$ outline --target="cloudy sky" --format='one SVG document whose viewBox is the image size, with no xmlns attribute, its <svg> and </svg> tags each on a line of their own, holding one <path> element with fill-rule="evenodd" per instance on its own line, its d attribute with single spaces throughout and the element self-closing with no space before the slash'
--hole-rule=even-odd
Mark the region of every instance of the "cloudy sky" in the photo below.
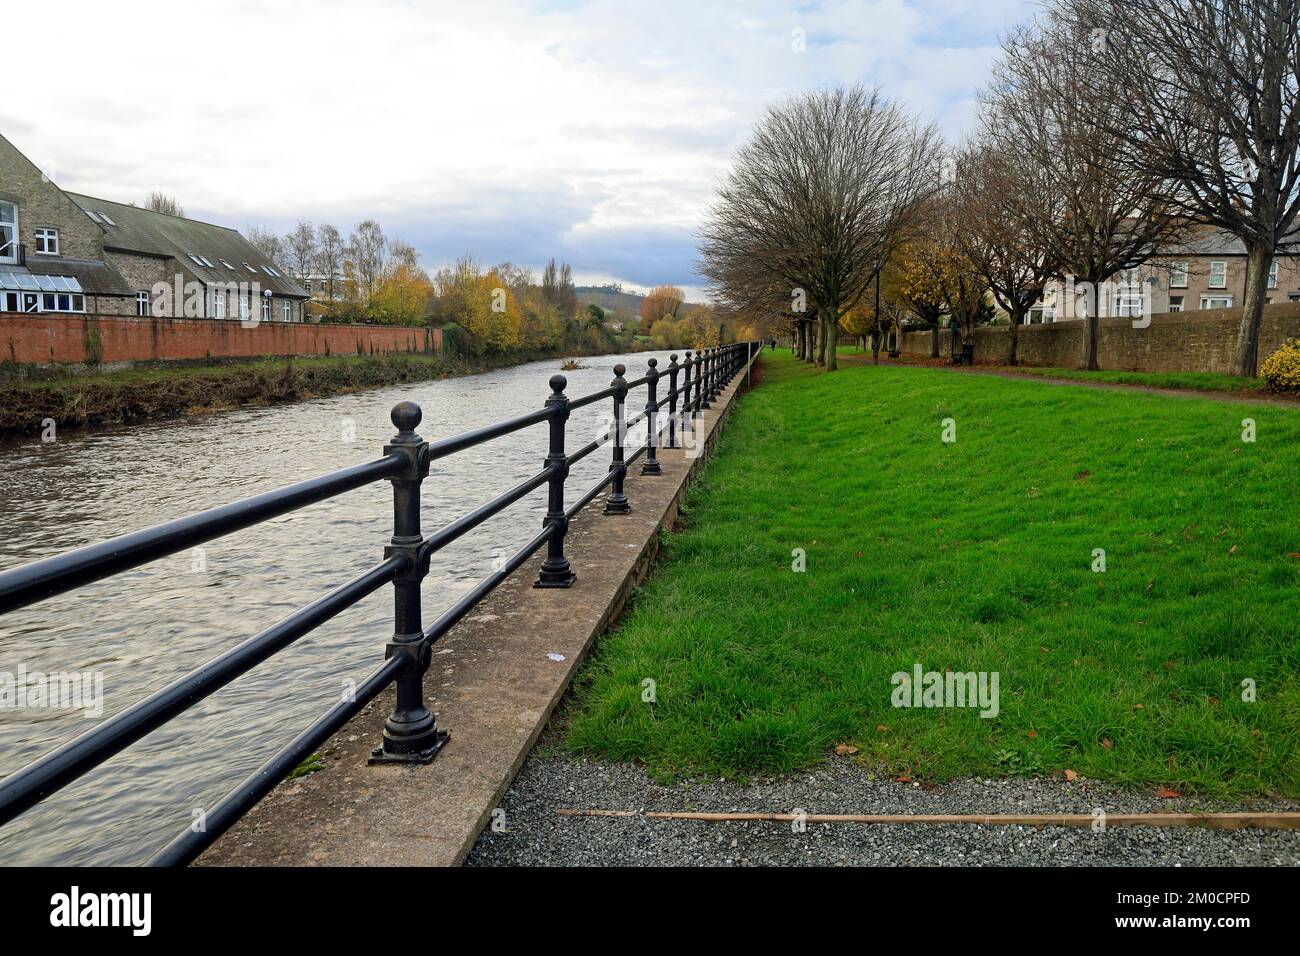
<svg viewBox="0 0 1300 956">
<path fill-rule="evenodd" d="M 507 259 L 536 267 L 552 255 L 571 262 L 580 282 L 620 281 L 633 288 L 668 282 L 694 288 L 695 228 L 734 151 L 765 104 L 797 90 L 836 83 L 879 84 L 956 139 L 969 125 L 973 97 L 1003 30 L 1034 13 L 1035 0 L 869 0 L 797 3 L 698 0 L 370 1 L 226 0 L 63 0 L 55 7 L 21 6 L 7 16 L 40 33 L 57 9 L 57 55 L 44 43 L 9 44 L 7 76 L 22 78 L 21 94 L 0 102 L 0 130 L 65 188 L 123 202 L 140 201 L 154 188 L 177 195 L 191 216 L 241 228 L 254 224 L 284 231 L 298 219 L 334 223 L 345 235 L 360 218 L 377 217 L 388 233 L 414 244 L 431 270 L 467 252 L 490 264 Z"/>
</svg>

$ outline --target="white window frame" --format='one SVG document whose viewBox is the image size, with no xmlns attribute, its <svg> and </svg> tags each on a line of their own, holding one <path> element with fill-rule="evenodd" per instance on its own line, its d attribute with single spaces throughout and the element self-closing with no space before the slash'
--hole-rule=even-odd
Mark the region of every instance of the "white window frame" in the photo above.
<svg viewBox="0 0 1300 956">
<path fill-rule="evenodd" d="M 1228 308 L 1233 308 L 1233 297 L 1231 294 L 1225 295 L 1218 295 L 1202 294 L 1200 298 L 1200 308 L 1203 310 L 1209 309 Z M 1219 305 L 1211 304 L 1215 302 L 1222 302 L 1226 304 Z"/>
<path fill-rule="evenodd" d="M 1228 263 L 1224 260 L 1218 260 L 1216 261 L 1211 261 L 1207 288 L 1211 289 L 1227 289 L 1227 281 Z M 1219 280 L 1220 281 L 1216 282 L 1216 270 L 1220 271 Z"/>
<path fill-rule="evenodd" d="M 1171 313 L 1180 313 L 1184 311 L 1185 305 L 1185 296 L 1171 296 L 1168 311 Z"/>
<path fill-rule="evenodd" d="M 39 227 L 35 230 L 36 248 L 36 255 L 61 256 L 59 229 L 51 227 Z"/>
<path fill-rule="evenodd" d="M 152 309 L 150 292 L 146 291 L 138 291 L 136 295 L 136 313 L 137 317 L 147 317 L 152 315 Z"/>
<path fill-rule="evenodd" d="M 269 299 L 263 299 L 262 306 L 262 322 L 271 322 L 271 303 Z"/>
<path fill-rule="evenodd" d="M 251 317 L 251 307 L 248 296 L 241 294 L 239 298 L 239 311 L 240 321 L 245 323 L 249 321 Z"/>
<path fill-rule="evenodd" d="M 6 207 L 12 210 L 12 222 L 3 222 L 4 229 L 12 230 L 10 245 L 12 254 L 8 255 L 0 253 L 0 263 L 17 264 L 19 256 L 19 247 L 20 241 L 19 228 L 20 224 L 19 220 L 20 214 L 18 204 L 6 201 L 0 201 L 0 207 Z"/>
<path fill-rule="evenodd" d="M 1277 289 L 1279 270 L 1279 262 L 1275 257 L 1269 269 L 1267 288 L 1272 289 Z"/>
<path fill-rule="evenodd" d="M 1115 295 L 1114 313 L 1115 317 L 1125 317 L 1130 318 L 1144 316 L 1145 295 L 1141 293 L 1120 292 Z"/>
<path fill-rule="evenodd" d="M 286 299 L 282 306 L 283 321 L 287 323 L 292 321 L 292 303 Z"/>
<path fill-rule="evenodd" d="M 1180 261 L 1171 263 L 1169 284 L 1170 288 L 1175 288 L 1184 289 L 1188 288 L 1189 278 L 1189 264 L 1185 261 Z"/>
<path fill-rule="evenodd" d="M 226 316 L 224 292 L 214 290 L 212 297 L 212 317 L 215 319 L 224 319 Z"/>
</svg>

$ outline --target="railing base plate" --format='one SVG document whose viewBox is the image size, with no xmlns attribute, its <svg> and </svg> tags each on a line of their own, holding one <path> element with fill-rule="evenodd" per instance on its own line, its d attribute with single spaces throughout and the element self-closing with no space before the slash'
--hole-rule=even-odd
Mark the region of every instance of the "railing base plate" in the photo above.
<svg viewBox="0 0 1300 956">
<path fill-rule="evenodd" d="M 427 749 L 412 753 L 391 753 L 386 751 L 381 747 L 375 748 L 368 759 L 368 765 L 396 764 L 429 764 L 443 748 L 448 740 L 450 735 L 449 731 L 438 731 L 431 746 Z"/>
</svg>

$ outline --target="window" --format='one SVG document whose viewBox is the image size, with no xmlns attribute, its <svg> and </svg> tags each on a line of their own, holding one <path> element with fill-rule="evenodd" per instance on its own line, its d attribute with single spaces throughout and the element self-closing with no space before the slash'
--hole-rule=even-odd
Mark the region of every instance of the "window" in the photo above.
<svg viewBox="0 0 1300 956">
<path fill-rule="evenodd" d="M 312 291 L 312 281 L 310 278 L 305 280 L 305 290 L 309 295 Z"/>
<path fill-rule="evenodd" d="M 1227 287 L 1227 265 L 1226 261 L 1212 261 L 1210 265 L 1209 288 L 1214 289 L 1223 289 Z"/>
<path fill-rule="evenodd" d="M 1116 296 L 1116 302 L 1115 315 L 1119 317 L 1141 317 L 1144 313 L 1144 295 L 1140 294 L 1121 293 Z"/>
<path fill-rule="evenodd" d="M 89 218 L 93 221 L 99 224 L 104 224 L 98 215 L 98 214 L 93 211 L 89 210 L 83 210 Z"/>
<path fill-rule="evenodd" d="M 36 246 L 36 253 L 44 255 L 60 255 L 58 229 L 43 227 L 35 230 Z"/>
<path fill-rule="evenodd" d="M 1277 289 L 1279 264 L 1276 258 L 1272 263 L 1269 271 L 1267 287 L 1270 289 Z"/>
<path fill-rule="evenodd" d="M 136 316 L 145 317 L 151 315 L 150 293 L 147 291 L 139 291 L 136 295 Z"/>
<path fill-rule="evenodd" d="M 202 260 L 197 256 L 192 254 L 188 254 L 188 258 L 196 265 L 203 265 Z"/>
<path fill-rule="evenodd" d="M 220 259 L 221 264 L 228 269 L 234 271 L 235 267 L 231 263 L 224 259 Z"/>
<path fill-rule="evenodd" d="M 41 306 L 40 311 L 47 312 L 85 312 L 84 295 L 52 293 L 43 293 L 41 297 Z"/>
<path fill-rule="evenodd" d="M 16 264 L 18 260 L 18 210 L 16 204 L 5 202 L 0 202 L 0 262 Z"/>
<path fill-rule="evenodd" d="M 0 312 L 17 312 L 21 311 L 21 294 L 15 291 L 7 291 L 0 294 Z"/>
<path fill-rule="evenodd" d="M 111 226 L 116 226 L 115 221 L 106 214 L 101 212 L 99 215 L 102 220 L 107 224 Z"/>
<path fill-rule="evenodd" d="M 292 307 L 291 302 L 285 301 L 282 306 L 283 317 L 283 321 L 288 322 L 292 322 Z"/>
<path fill-rule="evenodd" d="M 213 296 L 213 302 L 212 315 L 214 319 L 223 319 L 226 317 L 225 306 L 225 297 L 223 292 L 218 291 L 214 291 Z"/>
<path fill-rule="evenodd" d="M 250 302 L 246 295 L 241 295 L 239 301 L 239 314 L 241 322 L 247 322 L 251 316 Z"/>
<path fill-rule="evenodd" d="M 211 260 L 203 256 L 199 256 L 199 261 L 204 265 L 210 268 L 215 268 L 215 267 Z"/>
<path fill-rule="evenodd" d="M 1188 288 L 1189 269 L 1188 263 L 1184 261 L 1171 263 L 1169 284 L 1171 288 Z"/>
<path fill-rule="evenodd" d="M 257 269 L 245 261 L 243 264 L 247 269 L 250 273 L 257 274 Z"/>
<path fill-rule="evenodd" d="M 271 303 L 269 299 L 264 299 L 262 303 L 262 320 L 266 322 L 271 322 Z"/>
<path fill-rule="evenodd" d="M 1200 301 L 1200 309 L 1214 309 L 1231 308 L 1233 304 L 1233 296 L 1226 296 L 1202 295 Z"/>
<path fill-rule="evenodd" d="M 1184 296 L 1170 296 L 1169 311 L 1171 313 L 1178 313 L 1184 311 Z"/>
</svg>

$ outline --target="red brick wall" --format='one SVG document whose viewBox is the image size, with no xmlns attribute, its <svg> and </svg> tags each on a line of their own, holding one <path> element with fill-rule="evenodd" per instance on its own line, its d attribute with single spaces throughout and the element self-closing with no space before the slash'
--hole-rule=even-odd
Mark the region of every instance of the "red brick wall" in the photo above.
<svg viewBox="0 0 1300 956">
<path fill-rule="evenodd" d="M 1133 328 L 1131 318 L 1103 318 L 1099 320 L 1098 359 L 1102 370 L 1231 372 L 1235 358 L 1237 331 L 1241 316 L 1240 308 L 1154 315 L 1149 328 Z M 1020 327 L 1018 355 L 1024 365 L 1078 369 L 1086 364 L 1083 349 L 1085 324 L 1081 319 Z M 1259 354 L 1261 361 L 1289 339 L 1300 338 L 1300 302 L 1267 305 L 1261 322 Z M 1008 329 L 1004 326 L 977 328 L 975 338 L 975 362 L 1006 363 L 1009 351 Z M 903 335 L 902 352 L 929 356 L 932 334 L 927 331 Z M 949 332 L 944 328 L 940 337 L 942 356 L 949 356 Z"/>
<path fill-rule="evenodd" d="M 175 361 L 235 357 L 344 355 L 439 351 L 442 345 L 442 331 L 380 326 L 264 322 L 252 327 L 243 327 L 238 321 L 174 318 L 135 318 L 107 316 L 0 314 L 0 361 L 28 364 L 86 364 L 97 354 L 99 362 Z"/>
</svg>

